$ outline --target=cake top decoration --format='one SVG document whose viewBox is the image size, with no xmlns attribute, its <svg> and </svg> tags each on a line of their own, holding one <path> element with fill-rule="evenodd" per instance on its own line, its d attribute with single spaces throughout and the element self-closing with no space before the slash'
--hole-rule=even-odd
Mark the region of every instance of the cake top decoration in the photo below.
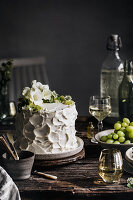
<svg viewBox="0 0 133 200">
<path fill-rule="evenodd" d="M 30 87 L 26 87 L 23 89 L 21 97 L 19 98 L 18 107 L 18 112 L 20 112 L 23 110 L 38 111 L 43 110 L 45 104 L 48 103 L 61 103 L 67 105 L 72 105 L 75 103 L 70 95 L 65 95 L 67 96 L 60 95 L 55 92 L 50 90 L 48 85 L 43 85 L 42 83 L 38 82 L 35 80 L 33 80 L 31 84 L 31 89 Z"/>
</svg>

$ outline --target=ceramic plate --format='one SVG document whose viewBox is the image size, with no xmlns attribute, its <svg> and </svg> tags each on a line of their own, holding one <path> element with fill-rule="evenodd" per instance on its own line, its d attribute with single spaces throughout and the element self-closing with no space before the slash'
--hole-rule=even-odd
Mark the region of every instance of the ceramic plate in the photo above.
<svg viewBox="0 0 133 200">
<path fill-rule="evenodd" d="M 130 163 L 133 165 L 133 147 L 131 148 L 130 148 L 126 151 L 125 155 L 125 159 Z"/>
<path fill-rule="evenodd" d="M 57 153 L 51 154 L 53 153 L 45 154 L 41 155 L 43 154 L 36 154 L 35 157 L 36 160 L 53 160 L 65 158 L 72 156 L 78 153 L 83 149 L 84 143 L 82 139 L 78 137 L 76 137 L 77 139 L 78 147 L 76 149 L 69 151 L 61 153 Z"/>
<path fill-rule="evenodd" d="M 124 169 L 127 173 L 132 174 L 133 174 L 133 165 L 130 164 L 127 160 L 123 159 Z"/>
</svg>

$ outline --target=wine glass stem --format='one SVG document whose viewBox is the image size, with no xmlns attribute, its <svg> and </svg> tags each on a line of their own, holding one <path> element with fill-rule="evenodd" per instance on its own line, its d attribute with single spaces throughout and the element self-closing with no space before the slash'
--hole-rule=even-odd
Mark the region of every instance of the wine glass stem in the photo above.
<svg viewBox="0 0 133 200">
<path fill-rule="evenodd" d="M 103 125 L 102 121 L 98 121 L 98 132 L 102 131 L 103 127 Z"/>
</svg>

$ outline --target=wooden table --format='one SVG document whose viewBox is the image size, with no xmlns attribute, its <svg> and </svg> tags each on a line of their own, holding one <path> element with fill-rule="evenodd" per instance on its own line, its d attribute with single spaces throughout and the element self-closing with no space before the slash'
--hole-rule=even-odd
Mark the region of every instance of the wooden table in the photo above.
<svg viewBox="0 0 133 200">
<path fill-rule="evenodd" d="M 58 176 L 58 180 L 51 180 L 41 177 L 37 175 L 32 175 L 29 179 L 21 181 L 15 181 L 18 187 L 21 194 L 22 200 L 26 198 L 26 200 L 31 200 L 29 199 L 36 200 L 48 200 L 46 199 L 53 200 L 58 200 L 79 199 L 114 199 L 133 199 L 133 189 L 129 189 L 126 185 L 127 178 L 133 176 L 125 172 L 122 177 L 120 183 L 114 184 L 106 184 L 99 178 L 98 173 L 98 159 L 100 154 L 101 148 L 98 144 L 92 144 L 88 138 L 87 139 L 87 134 L 86 130 L 89 118 L 82 117 L 77 120 L 76 125 L 78 129 L 78 135 L 84 140 L 85 148 L 86 153 L 84 158 L 73 163 L 60 166 L 52 167 L 42 167 L 40 171 L 47 173 Z"/>
</svg>

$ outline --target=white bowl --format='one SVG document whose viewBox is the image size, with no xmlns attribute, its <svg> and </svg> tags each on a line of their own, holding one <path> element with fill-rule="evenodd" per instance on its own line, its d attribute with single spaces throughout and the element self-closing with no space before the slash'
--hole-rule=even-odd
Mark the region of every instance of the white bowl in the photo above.
<svg viewBox="0 0 133 200">
<path fill-rule="evenodd" d="M 96 134 L 95 137 L 95 138 L 98 142 L 103 148 L 113 148 L 118 149 L 123 153 L 125 153 L 127 149 L 131 148 L 132 146 L 133 148 L 133 143 L 127 144 L 109 144 L 105 142 L 103 142 L 100 140 L 101 136 L 105 136 L 115 131 L 113 130 L 115 129 L 111 129 L 103 131 L 102 131 Z"/>
<path fill-rule="evenodd" d="M 133 147 L 132 147 L 128 149 L 125 154 L 125 159 L 130 163 L 133 165 Z M 132 165 L 132 167 L 133 167 L 133 166 Z"/>
</svg>

